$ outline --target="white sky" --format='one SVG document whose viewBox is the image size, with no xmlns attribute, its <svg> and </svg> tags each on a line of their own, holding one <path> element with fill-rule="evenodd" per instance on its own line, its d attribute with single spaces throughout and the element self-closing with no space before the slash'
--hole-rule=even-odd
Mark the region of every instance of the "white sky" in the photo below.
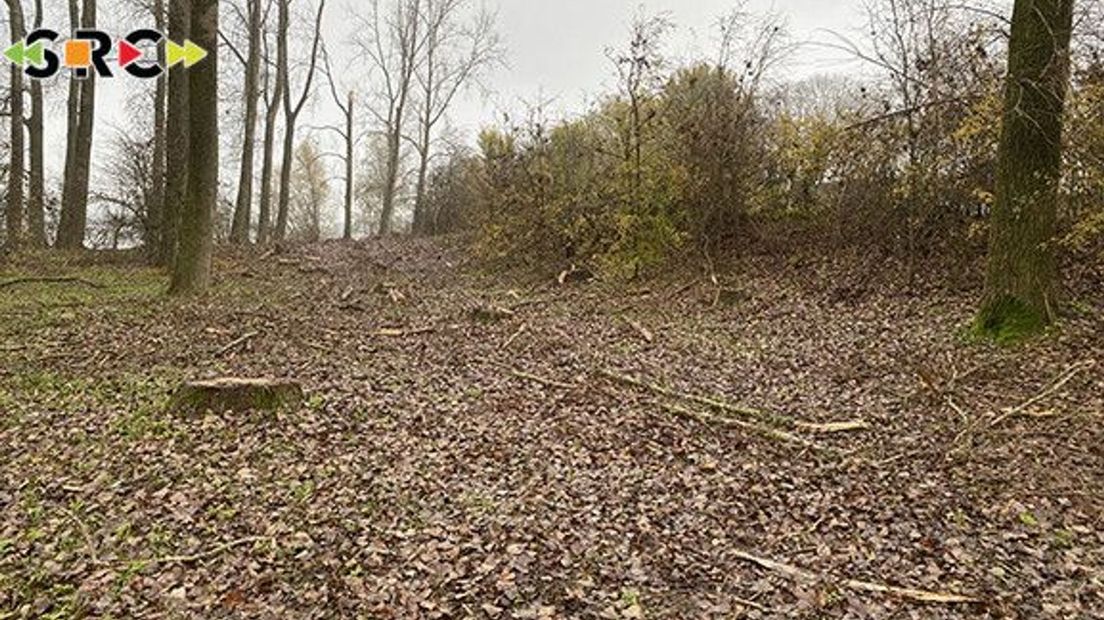
<svg viewBox="0 0 1104 620">
<path fill-rule="evenodd" d="M 484 0 L 489 8 L 498 10 L 498 29 L 506 48 L 507 65 L 485 78 L 488 93 L 471 92 L 455 103 L 450 123 L 470 140 L 481 126 L 500 119 L 503 111 L 519 112 L 525 102 L 550 101 L 553 115 L 579 112 L 598 95 L 612 86 L 612 67 L 605 53 L 607 48 L 622 46 L 628 35 L 628 25 L 634 15 L 664 13 L 677 26 L 667 39 L 666 53 L 673 58 L 712 57 L 716 48 L 718 19 L 738 6 L 733 0 Z M 793 41 L 828 40 L 825 28 L 856 35 L 863 24 L 858 0 L 748 0 L 744 9 L 758 15 L 774 11 L 785 18 Z M 95 154 L 110 156 L 111 138 L 119 127 L 129 127 L 133 114 L 126 102 L 149 83 L 121 75 L 115 79 L 99 81 Z M 855 70 L 842 54 L 813 46 L 797 47 L 779 79 L 797 79 L 815 74 Z M 325 35 L 337 67 L 343 67 L 352 52 L 349 41 L 350 12 L 367 10 L 364 4 L 353 0 L 328 0 Z M 46 122 L 50 147 L 48 172 L 52 186 L 58 187 L 64 149 L 66 87 L 61 81 L 47 90 L 50 112 Z M 127 0 L 100 0 L 100 28 L 121 36 L 135 25 L 153 26 L 149 19 L 132 20 L 131 11 L 113 8 Z M 338 120 L 324 82 L 318 80 L 316 100 L 302 115 L 302 125 L 323 125 Z M 68 31 L 65 0 L 46 0 L 47 25 L 63 32 Z M 236 182 L 237 149 L 223 149 L 224 182 Z M 367 81 L 353 67 L 343 72 L 344 81 L 367 89 Z M 219 57 L 224 69 L 240 65 L 225 48 Z M 296 0 L 293 5 L 304 11 L 309 0 Z M 225 95 L 232 97 L 241 84 L 234 83 Z M 224 3 L 222 20 L 230 20 L 231 12 Z M 102 173 L 94 173 L 94 183 L 103 182 Z M 296 28 L 310 27 L 305 19 Z"/>
</svg>

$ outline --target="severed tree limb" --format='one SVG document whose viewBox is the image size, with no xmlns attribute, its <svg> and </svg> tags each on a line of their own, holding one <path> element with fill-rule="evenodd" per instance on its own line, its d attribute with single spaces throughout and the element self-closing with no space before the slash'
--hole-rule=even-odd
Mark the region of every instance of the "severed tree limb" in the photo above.
<svg viewBox="0 0 1104 620">
<path fill-rule="evenodd" d="M 771 427 L 752 423 L 730 417 L 716 416 L 667 403 L 660 403 L 661 408 L 673 414 L 705 424 L 744 429 L 767 438 L 794 444 L 820 452 L 836 452 L 834 450 L 799 436 Z"/>
<path fill-rule="evenodd" d="M 433 327 L 426 327 L 405 329 L 401 328 L 385 328 L 387 327 L 378 329 L 375 335 L 383 337 L 400 337 L 420 335 L 434 332 L 437 328 Z"/>
<path fill-rule="evenodd" d="M 103 289 L 107 287 L 102 284 L 78 277 L 23 277 L 0 282 L 0 289 L 6 288 L 22 284 L 41 283 L 72 283 L 84 285 L 96 289 Z"/>
<path fill-rule="evenodd" d="M 216 353 L 216 357 L 220 357 L 224 355 L 260 335 L 260 332 L 255 331 L 251 331 L 234 340 L 221 348 Z"/>
<path fill-rule="evenodd" d="M 527 331 L 529 327 L 529 323 L 524 323 L 499 347 L 502 349 L 508 349 L 512 345 L 515 340 Z"/>
<path fill-rule="evenodd" d="M 979 604 L 985 602 L 981 598 L 974 596 L 903 588 L 867 581 L 848 579 L 840 583 L 844 587 L 852 590 L 883 594 L 898 598 L 923 603 L 954 604 Z M 820 578 L 817 574 L 788 564 L 757 556 L 741 550 L 733 550 L 734 555 L 738 558 L 757 565 L 768 570 L 777 572 L 794 579 L 813 580 Z"/>
<path fill-rule="evenodd" d="M 1091 359 L 1074 364 L 1066 369 L 1050 386 L 1017 406 L 1007 409 L 990 423 L 990 427 L 996 427 L 1011 418 L 1024 415 L 1031 417 L 1050 417 L 1048 416 L 1033 416 L 1025 413 L 1027 409 L 1054 394 L 1067 384 L 1082 371 L 1095 366 L 1096 360 Z"/>
<path fill-rule="evenodd" d="M 613 381 L 647 390 L 661 395 L 680 400 L 704 405 L 716 410 L 761 421 L 776 426 L 799 429 L 821 434 L 828 434 L 870 429 L 869 424 L 862 420 L 822 424 L 802 422 L 783 415 L 759 410 L 726 402 L 713 398 L 680 392 L 607 369 L 601 369 L 597 372 L 602 376 Z"/>
<path fill-rule="evenodd" d="M 164 564 L 191 564 L 213 558 L 237 547 L 258 542 L 272 540 L 271 537 L 259 536 L 252 536 L 220 544 L 210 550 L 190 555 L 165 556 L 151 559 L 147 561 L 147 565 Z"/>
<path fill-rule="evenodd" d="M 654 334 L 640 323 L 632 319 L 624 318 L 625 322 L 644 340 L 649 344 L 653 343 L 655 338 Z"/>
</svg>

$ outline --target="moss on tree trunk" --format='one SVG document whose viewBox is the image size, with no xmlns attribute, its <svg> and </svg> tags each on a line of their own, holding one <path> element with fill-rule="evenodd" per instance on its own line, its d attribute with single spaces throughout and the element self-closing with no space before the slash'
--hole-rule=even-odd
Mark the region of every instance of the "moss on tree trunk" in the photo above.
<svg viewBox="0 0 1104 620">
<path fill-rule="evenodd" d="M 1039 331 L 1053 320 L 1057 269 L 1053 245 L 1062 157 L 1062 118 L 1069 77 L 1069 51 L 1073 0 L 1016 0 L 1014 7 L 997 178 L 996 199 L 992 218 L 986 293 L 977 321 L 978 331 L 1001 340 L 1016 339 Z"/>
</svg>

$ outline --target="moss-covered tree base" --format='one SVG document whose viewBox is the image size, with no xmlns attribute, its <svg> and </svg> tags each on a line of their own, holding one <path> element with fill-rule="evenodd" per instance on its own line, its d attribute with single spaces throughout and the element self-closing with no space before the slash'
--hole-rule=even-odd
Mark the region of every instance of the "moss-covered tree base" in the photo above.
<svg viewBox="0 0 1104 620">
<path fill-rule="evenodd" d="M 1045 312 L 1036 310 L 1030 305 L 1014 297 L 1009 296 L 987 302 L 975 320 L 973 331 L 977 337 L 993 340 L 1001 344 L 1013 344 L 1043 333 L 1049 325 L 1049 320 Z"/>
<path fill-rule="evenodd" d="M 276 411 L 285 408 L 295 408 L 300 406 L 303 400 L 303 391 L 297 382 L 262 379 L 222 378 L 213 380 L 190 382 L 183 385 L 176 391 L 170 402 L 169 408 L 172 412 L 185 415 L 200 415 L 210 412 Z"/>
</svg>

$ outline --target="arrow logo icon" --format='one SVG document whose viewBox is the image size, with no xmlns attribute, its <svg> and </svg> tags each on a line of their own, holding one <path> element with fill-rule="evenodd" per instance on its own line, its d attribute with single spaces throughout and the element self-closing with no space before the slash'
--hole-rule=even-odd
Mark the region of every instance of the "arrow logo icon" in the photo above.
<svg viewBox="0 0 1104 620">
<path fill-rule="evenodd" d="M 119 66 L 124 68 L 142 57 L 144 52 L 125 40 L 119 40 L 118 61 Z"/>
<path fill-rule="evenodd" d="M 204 59 L 208 56 L 208 52 L 190 40 L 185 40 L 183 45 L 178 44 L 170 40 L 166 40 L 166 53 L 168 65 L 170 68 L 182 62 L 185 68 L 190 68 Z"/>
<path fill-rule="evenodd" d="M 43 41 L 38 41 L 30 46 L 26 46 L 25 41 L 21 40 L 8 47 L 4 52 L 4 57 L 16 65 L 21 67 L 30 64 L 34 66 L 40 66 L 45 64 L 45 46 Z"/>
</svg>

